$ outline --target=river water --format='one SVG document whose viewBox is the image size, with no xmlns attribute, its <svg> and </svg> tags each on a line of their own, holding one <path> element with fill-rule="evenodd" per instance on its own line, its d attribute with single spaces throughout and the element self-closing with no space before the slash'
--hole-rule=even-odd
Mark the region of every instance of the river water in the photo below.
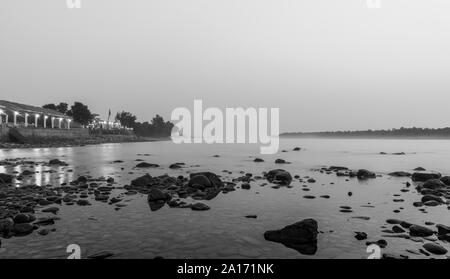
<svg viewBox="0 0 450 279">
<path fill-rule="evenodd" d="M 279 153 L 274 155 L 259 155 L 259 145 L 230 144 L 216 145 L 197 144 L 176 145 L 169 141 L 137 143 L 107 144 L 80 147 L 0 150 L 0 159 L 19 158 L 40 162 L 58 158 L 70 166 L 53 168 L 41 164 L 29 169 L 38 173 L 22 184 L 55 185 L 71 181 L 82 175 L 114 177 L 117 187 L 129 184 L 131 180 L 146 173 L 153 175 L 167 174 L 177 176 L 199 171 L 209 171 L 223 175 L 223 179 L 229 181 L 242 171 L 260 175 L 264 171 L 279 168 L 287 169 L 292 175 L 313 177 L 316 181 L 307 185 L 308 192 L 297 179 L 292 182 L 292 188 L 273 189 L 268 185 L 262 188 L 261 181 L 252 184 L 250 191 L 241 189 L 225 194 L 220 194 L 213 200 L 203 202 L 212 208 L 201 212 L 165 206 L 157 211 L 151 211 L 145 195 L 128 196 L 124 202 L 127 206 L 117 210 L 106 203 L 92 201 L 92 206 L 61 205 L 58 215 L 61 219 L 52 227 L 57 229 L 44 237 L 35 233 L 27 236 L 2 239 L 0 258 L 67 258 L 66 247 L 70 244 L 78 244 L 81 248 L 82 257 L 105 250 L 114 252 L 116 258 L 153 258 L 157 256 L 168 258 L 367 258 L 366 242 L 354 239 L 354 231 L 367 232 L 369 242 L 383 238 L 389 242 L 383 252 L 406 255 L 412 258 L 427 258 L 408 251 L 420 249 L 424 243 L 400 238 L 387 238 L 382 229 L 391 227 L 384 222 L 391 217 L 422 225 L 428 222 L 450 225 L 450 212 L 445 205 L 427 208 L 424 214 L 411 204 L 422 197 L 411 186 L 409 192 L 399 192 L 410 178 L 394 178 L 386 174 L 393 171 L 410 171 L 419 166 L 450 175 L 450 144 L 445 140 L 300 139 L 281 139 Z M 265 231 L 279 229 L 306 218 L 315 218 L 319 225 L 318 249 L 314 255 L 305 255 L 277 243 L 266 241 L 263 236 Z M 362 181 L 318 172 L 313 169 L 331 165 L 344 166 L 353 169 L 365 168 L 380 174 L 378 178 Z M 137 164 L 136 159 L 161 165 L 155 169 L 132 169 Z M 23 172 L 23 166 L 0 167 L 0 172 Z M 186 168 L 173 170 L 167 167 L 174 162 L 185 162 Z M 353 213 L 340 213 L 340 206 L 352 206 Z M 280 166 L 273 163 L 278 157 L 292 163 Z M 263 158 L 266 162 L 254 164 L 253 157 Z M 394 195 L 399 195 L 404 202 L 393 202 Z M 257 219 L 250 219 L 243 216 L 257 214 Z M 314 195 L 316 199 L 305 199 L 303 195 Z M 298 152 L 291 151 L 296 146 L 303 148 Z M 448 250 L 450 245 L 437 241 Z M 231 175 L 223 173 L 223 169 L 231 171 Z M 330 195 L 329 199 L 320 198 L 321 195 Z M 404 152 L 404 155 L 392 155 L 398 152 Z M 124 163 L 111 163 L 121 159 Z M 399 213 L 392 212 L 399 209 Z"/>
</svg>

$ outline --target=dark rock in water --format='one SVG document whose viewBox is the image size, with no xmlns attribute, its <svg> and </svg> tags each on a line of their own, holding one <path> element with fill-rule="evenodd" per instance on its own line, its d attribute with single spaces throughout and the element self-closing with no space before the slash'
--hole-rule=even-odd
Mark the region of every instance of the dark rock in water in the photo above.
<svg viewBox="0 0 450 279">
<path fill-rule="evenodd" d="M 367 170 L 363 169 L 362 169 L 358 170 L 358 171 L 356 175 L 358 179 L 363 179 L 376 178 L 376 174 Z"/>
<path fill-rule="evenodd" d="M 438 239 L 442 241 L 450 242 L 450 233 L 446 233 L 448 234 L 442 234 L 438 235 Z"/>
<path fill-rule="evenodd" d="M 134 167 L 139 168 L 156 168 L 160 166 L 158 164 L 154 164 L 145 162 L 142 162 L 138 164 Z"/>
<path fill-rule="evenodd" d="M 363 240 L 367 239 L 367 234 L 364 232 L 355 232 L 355 238 L 360 241 Z"/>
<path fill-rule="evenodd" d="M 306 219 L 291 225 L 289 225 L 284 228 L 279 230 L 267 231 L 264 234 L 264 238 L 269 241 L 280 243 L 290 248 L 294 249 L 303 254 L 310 255 L 314 255 L 317 250 L 317 242 L 318 226 L 317 222 L 313 219 Z"/>
<path fill-rule="evenodd" d="M 287 162 L 285 160 L 281 159 L 276 159 L 275 162 L 275 164 L 287 164 Z"/>
<path fill-rule="evenodd" d="M 427 251 L 433 254 L 438 255 L 443 255 L 447 254 L 448 250 L 441 246 L 437 244 L 433 243 L 430 242 L 423 245 L 423 248 Z"/>
<path fill-rule="evenodd" d="M 306 181 L 309 183 L 314 183 L 317 181 L 315 180 L 316 179 L 310 178 Z"/>
<path fill-rule="evenodd" d="M 65 166 L 69 165 L 65 163 L 66 162 L 61 161 L 58 159 L 53 159 L 51 160 L 50 160 L 48 164 L 51 165 Z"/>
<path fill-rule="evenodd" d="M 314 199 L 317 197 L 310 195 L 306 195 L 304 196 L 303 197 L 303 198 L 308 199 Z"/>
<path fill-rule="evenodd" d="M 382 239 L 381 239 L 377 241 L 370 241 L 366 242 L 367 247 L 368 246 L 374 244 L 378 245 L 380 248 L 384 248 L 387 247 L 388 244 L 386 240 Z"/>
<path fill-rule="evenodd" d="M 449 234 L 450 232 L 450 227 L 448 226 L 443 225 L 441 224 L 437 224 L 436 226 L 438 230 L 438 235 L 440 235 Z"/>
<path fill-rule="evenodd" d="M 422 187 L 426 189 L 434 189 L 432 190 L 445 188 L 448 186 L 441 181 L 442 180 L 436 179 L 431 179 L 423 183 Z"/>
<path fill-rule="evenodd" d="M 292 150 L 295 151 L 299 151 L 302 149 L 300 147 L 296 147 Z"/>
<path fill-rule="evenodd" d="M 402 171 L 396 171 L 398 172 L 393 172 L 389 173 L 390 176 L 399 177 L 410 177 L 411 175 L 411 173 Z"/>
<path fill-rule="evenodd" d="M 433 173 L 415 172 L 417 173 L 413 173 L 411 178 L 412 178 L 413 181 L 420 182 L 425 182 L 431 179 L 438 179 L 442 176 L 441 175 L 440 173 Z"/>
<path fill-rule="evenodd" d="M 290 184 L 292 181 L 292 177 L 290 173 L 284 170 L 280 169 L 275 169 L 277 170 L 272 170 L 268 172 L 265 176 L 266 179 L 271 183 L 273 183 L 283 185 L 290 185 Z"/>
<path fill-rule="evenodd" d="M 178 163 L 173 163 L 175 164 L 172 164 L 168 167 L 171 169 L 179 169 L 183 167 L 182 165 Z"/>
<path fill-rule="evenodd" d="M 319 197 L 326 199 L 329 199 L 331 197 L 328 195 L 323 195 Z"/>
<path fill-rule="evenodd" d="M 257 217 L 257 215 L 246 215 L 245 218 L 251 218 L 256 219 Z"/>
<path fill-rule="evenodd" d="M 423 203 L 425 204 L 423 205 L 433 207 L 437 206 L 441 204 L 440 202 L 433 200 L 431 200 Z"/>
<path fill-rule="evenodd" d="M 150 202 L 148 202 L 149 206 L 151 210 L 152 211 L 156 211 L 162 208 L 166 204 L 165 201 L 159 200 L 158 201 Z"/>
<path fill-rule="evenodd" d="M 392 231 L 396 233 L 404 233 L 405 231 L 404 229 L 399 226 L 395 225 L 394 227 L 393 225 Z"/>
<path fill-rule="evenodd" d="M 58 219 L 57 217 L 41 217 L 43 218 L 39 218 L 34 224 L 40 226 L 46 226 L 55 224 L 55 220 L 59 220 Z"/>
<path fill-rule="evenodd" d="M 12 218 L 7 218 L 3 219 L 0 219 L 0 237 L 2 234 L 7 235 L 12 231 L 13 231 L 14 227 L 14 222 Z"/>
<path fill-rule="evenodd" d="M 114 253 L 110 251 L 103 251 L 101 252 L 89 255 L 87 258 L 90 259 L 104 259 L 114 256 Z"/>
<path fill-rule="evenodd" d="M 264 160 L 260 158 L 256 158 L 252 161 L 255 162 L 264 162 Z"/>
<path fill-rule="evenodd" d="M 337 166 L 330 166 L 328 169 L 331 171 L 342 171 L 349 170 L 347 167 Z"/>
<path fill-rule="evenodd" d="M 82 206 L 86 206 L 91 205 L 89 201 L 84 199 L 81 199 L 77 201 L 77 205 Z"/>
<path fill-rule="evenodd" d="M 426 169 L 421 167 L 418 167 L 413 170 L 419 172 L 422 171 L 426 171 Z"/>
<path fill-rule="evenodd" d="M 164 192 L 154 187 L 153 186 L 150 190 L 150 191 L 148 194 L 147 199 L 149 202 L 162 201 L 167 201 L 171 199 L 171 198 L 170 194 Z"/>
<path fill-rule="evenodd" d="M 241 186 L 242 189 L 249 190 L 251 187 L 249 183 L 243 183 Z"/>
<path fill-rule="evenodd" d="M 52 207 L 44 209 L 43 208 L 42 212 L 46 212 L 47 214 L 47 212 L 55 214 L 59 211 L 59 208 L 57 207 Z"/>
<path fill-rule="evenodd" d="M 413 225 L 408 229 L 410 230 L 410 234 L 411 236 L 422 237 L 428 237 L 433 235 L 434 233 L 432 230 L 426 227 L 421 226 L 417 225 Z"/>
<path fill-rule="evenodd" d="M 28 223 L 21 223 L 17 224 L 17 222 L 14 226 L 14 233 L 19 236 L 22 236 L 27 235 L 33 232 L 34 228 L 34 226 Z"/>
<path fill-rule="evenodd" d="M 391 224 L 400 224 L 404 221 L 401 220 L 395 219 L 388 219 L 387 218 L 386 223 Z"/>
<path fill-rule="evenodd" d="M 25 213 L 20 213 L 15 216 L 14 217 L 14 223 L 16 224 L 29 223 L 35 220 L 36 218 L 35 219 L 34 215 Z"/>
<path fill-rule="evenodd" d="M 44 236 L 49 234 L 50 232 L 50 230 L 46 229 L 42 229 L 37 232 L 40 236 L 41 235 Z"/>
<path fill-rule="evenodd" d="M 2 173 L 0 173 L 0 184 L 7 184 L 12 183 L 12 181 L 14 178 L 14 176 Z"/>
<path fill-rule="evenodd" d="M 153 180 L 152 177 L 148 174 L 144 174 L 146 175 L 137 178 L 131 181 L 131 185 L 133 186 L 140 187 L 152 185 L 151 184 Z"/>
<path fill-rule="evenodd" d="M 442 199 L 440 197 L 432 195 L 426 195 L 422 197 L 421 202 L 425 204 L 430 201 L 434 201 L 438 203 L 439 204 L 444 203 Z"/>
<path fill-rule="evenodd" d="M 446 186 L 450 186 L 450 176 L 443 176 L 445 177 L 441 177 L 441 179 L 440 179 Z"/>
<path fill-rule="evenodd" d="M 190 187 L 198 188 L 202 188 L 202 189 L 211 187 L 212 186 L 210 181 L 206 176 L 202 175 L 196 175 L 190 179 L 189 184 Z M 202 187 L 195 187 L 195 185 L 198 185 Z"/>
<path fill-rule="evenodd" d="M 211 208 L 205 204 L 201 203 L 194 203 L 196 204 L 192 204 L 191 209 L 197 211 L 203 211 L 208 210 Z"/>
<path fill-rule="evenodd" d="M 210 172 L 201 172 L 199 173 L 191 173 L 190 176 L 190 180 L 188 185 L 190 186 L 194 184 L 199 184 L 205 187 L 206 188 L 210 187 L 217 188 L 222 188 L 224 185 L 220 178 L 215 174 Z M 206 176 L 206 180 L 204 179 Z"/>
</svg>

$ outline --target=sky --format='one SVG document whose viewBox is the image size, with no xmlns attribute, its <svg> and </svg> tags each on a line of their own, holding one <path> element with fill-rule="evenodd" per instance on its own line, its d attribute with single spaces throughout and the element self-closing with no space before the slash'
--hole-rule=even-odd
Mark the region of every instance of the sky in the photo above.
<svg viewBox="0 0 450 279">
<path fill-rule="evenodd" d="M 106 118 L 109 109 L 114 113 L 121 110 L 133 112 L 140 121 L 150 120 L 157 113 L 168 119 L 173 109 L 181 107 L 193 108 L 194 99 L 202 99 L 204 107 L 263 107 L 280 109 L 280 132 L 379 129 L 405 127 L 449 127 L 450 80 L 450 0 L 381 0 L 381 9 L 369 9 L 365 0 L 81 0 L 81 9 L 69 9 L 65 0 L 2 0 L 0 6 L 0 99 L 40 106 L 47 103 L 80 101 L 89 105 L 90 109 Z"/>
</svg>

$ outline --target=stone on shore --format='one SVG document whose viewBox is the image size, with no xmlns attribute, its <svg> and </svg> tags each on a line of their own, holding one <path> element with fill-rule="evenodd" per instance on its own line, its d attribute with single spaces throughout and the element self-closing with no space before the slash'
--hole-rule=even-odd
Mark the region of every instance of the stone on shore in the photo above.
<svg viewBox="0 0 450 279">
<path fill-rule="evenodd" d="M 441 178 L 441 174 L 439 173 L 433 173 L 415 172 L 417 173 L 413 173 L 411 178 L 412 178 L 413 181 L 418 182 L 425 182 L 431 179 L 437 179 Z"/>
<path fill-rule="evenodd" d="M 430 242 L 423 245 L 423 248 L 430 253 L 437 255 L 443 255 L 447 254 L 448 250 L 441 246 L 435 243 Z"/>
<path fill-rule="evenodd" d="M 413 226 L 409 227 L 410 233 L 411 236 L 420 237 L 428 237 L 433 235 L 434 234 L 433 230 L 429 229 L 429 228 L 417 225 L 411 225 Z"/>
<path fill-rule="evenodd" d="M 278 230 L 266 231 L 264 234 L 264 238 L 269 241 L 280 243 L 288 247 L 296 250 L 303 254 L 312 255 L 316 253 L 317 249 L 317 244 L 318 226 L 317 222 L 313 219 L 306 219 L 299 222 L 287 226 L 282 229 Z"/>
<path fill-rule="evenodd" d="M 290 173 L 284 170 L 280 169 L 275 169 L 277 170 L 272 170 L 268 172 L 265 176 L 267 180 L 271 183 L 273 183 L 283 185 L 290 185 L 290 184 L 292 181 L 292 177 Z"/>
<path fill-rule="evenodd" d="M 211 208 L 205 204 L 201 203 L 196 203 L 191 205 L 191 209 L 195 211 L 203 211 L 208 210 Z"/>
<path fill-rule="evenodd" d="M 376 174 L 370 171 L 364 169 L 360 169 L 360 171 L 359 169 L 356 175 L 358 179 L 363 179 L 376 178 Z"/>
<path fill-rule="evenodd" d="M 131 185 L 133 186 L 140 187 L 146 186 L 150 186 L 153 180 L 151 176 L 148 174 L 144 174 L 146 175 L 137 178 L 131 181 Z"/>
<path fill-rule="evenodd" d="M 167 201 L 171 199 L 171 195 L 158 189 L 154 187 L 152 187 L 149 192 L 147 198 L 148 202 Z"/>
<path fill-rule="evenodd" d="M 411 175 L 411 173 L 402 171 L 395 171 L 397 172 L 393 172 L 389 173 L 390 176 L 397 177 L 410 177 Z"/>
<path fill-rule="evenodd" d="M 154 164 L 145 162 L 142 162 L 138 164 L 134 167 L 139 168 L 156 168 L 160 166 L 158 164 Z"/>
</svg>

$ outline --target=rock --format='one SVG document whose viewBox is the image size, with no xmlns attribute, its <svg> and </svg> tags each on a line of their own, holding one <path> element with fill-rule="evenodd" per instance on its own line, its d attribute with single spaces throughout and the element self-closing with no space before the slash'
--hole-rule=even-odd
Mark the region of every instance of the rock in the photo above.
<svg viewBox="0 0 450 279">
<path fill-rule="evenodd" d="M 413 225 L 408 229 L 410 230 L 410 234 L 411 236 L 420 237 L 428 237 L 433 235 L 434 233 L 431 229 L 421 226 L 417 225 Z"/>
<path fill-rule="evenodd" d="M 443 247 L 437 244 L 429 242 L 429 243 L 424 244 L 423 247 L 425 250 L 433 254 L 438 255 L 443 255 L 447 254 L 448 250 Z"/>
<path fill-rule="evenodd" d="M 441 224 L 437 224 L 436 226 L 438 230 L 438 235 L 440 235 L 449 234 L 450 232 L 450 227 L 448 226 L 443 225 Z"/>
<path fill-rule="evenodd" d="M 113 252 L 109 251 L 103 251 L 93 254 L 90 255 L 86 258 L 91 259 L 105 259 L 111 257 L 115 255 Z"/>
<path fill-rule="evenodd" d="M 393 225 L 392 231 L 395 233 L 404 233 L 405 231 L 404 229 L 399 226 L 395 225 L 394 227 Z"/>
<path fill-rule="evenodd" d="M 367 170 L 363 169 L 362 169 L 358 170 L 358 171 L 356 175 L 358 179 L 363 179 L 376 178 L 376 174 Z"/>
<path fill-rule="evenodd" d="M 421 167 L 418 167 L 413 170 L 419 172 L 422 171 L 426 171 L 426 169 Z"/>
<path fill-rule="evenodd" d="M 317 181 L 315 180 L 316 179 L 310 178 L 306 181 L 309 183 L 314 183 Z"/>
<path fill-rule="evenodd" d="M 171 198 L 170 194 L 164 192 L 154 187 L 152 187 L 149 192 L 147 198 L 148 202 L 165 201 L 167 201 L 171 199 Z"/>
<path fill-rule="evenodd" d="M 438 179 L 442 176 L 441 175 L 440 173 L 433 173 L 415 172 L 417 173 L 413 173 L 411 178 L 412 178 L 413 181 L 418 182 L 425 182 L 431 179 Z"/>
<path fill-rule="evenodd" d="M 330 166 L 328 169 L 331 171 L 342 171 L 349 170 L 347 167 L 337 166 Z"/>
<path fill-rule="evenodd" d="M 57 207 L 52 207 L 44 209 L 41 211 L 43 212 L 49 213 L 48 212 L 55 214 L 59 211 L 59 208 Z"/>
<path fill-rule="evenodd" d="M 193 177 L 192 177 L 189 182 L 189 186 L 193 187 L 194 186 L 194 185 L 198 185 L 202 187 L 194 187 L 195 188 L 207 188 L 212 186 L 210 181 L 206 176 L 202 175 L 197 175 Z"/>
<path fill-rule="evenodd" d="M 306 195 L 304 196 L 303 197 L 303 198 L 308 199 L 314 199 L 317 197 L 310 195 Z"/>
<path fill-rule="evenodd" d="M 431 200 L 424 203 L 425 206 L 434 207 L 440 205 L 441 203 L 437 201 Z"/>
<path fill-rule="evenodd" d="M 429 180 L 428 180 L 424 183 L 423 183 L 422 187 L 428 189 L 434 189 L 432 190 L 445 188 L 448 186 L 441 181 L 442 180 L 436 179 L 431 179 Z"/>
<path fill-rule="evenodd" d="M 275 162 L 275 164 L 286 164 L 287 162 L 285 160 L 281 159 L 276 159 Z"/>
<path fill-rule="evenodd" d="M 440 179 L 446 186 L 450 186 L 450 176 L 443 176 L 445 177 L 441 177 Z"/>
<path fill-rule="evenodd" d="M 48 164 L 51 165 L 66 166 L 68 165 L 65 162 L 61 161 L 58 159 L 53 159 L 51 160 L 50 160 Z"/>
<path fill-rule="evenodd" d="M 131 181 L 131 185 L 134 186 L 138 187 L 149 186 L 153 181 L 152 177 L 148 174 L 144 174 L 146 175 L 137 178 Z"/>
<path fill-rule="evenodd" d="M 15 216 L 14 217 L 14 223 L 16 224 L 29 223 L 35 220 L 35 217 L 33 215 L 25 213 L 20 213 Z"/>
<path fill-rule="evenodd" d="M 277 170 L 272 170 L 268 172 L 265 176 L 266 179 L 271 183 L 273 183 L 283 185 L 290 185 L 290 184 L 292 181 L 292 177 L 290 173 L 284 170 L 280 169 L 275 169 Z"/>
<path fill-rule="evenodd" d="M 355 238 L 360 241 L 363 240 L 367 239 L 367 234 L 364 232 L 355 232 Z"/>
<path fill-rule="evenodd" d="M 443 203 L 443 200 L 439 197 L 432 195 L 424 195 L 421 200 L 421 202 L 425 204 L 426 202 L 430 201 L 434 201 L 439 203 L 439 204 Z"/>
<path fill-rule="evenodd" d="M 212 187 L 218 189 L 223 187 L 224 185 L 220 178 L 215 174 L 211 172 L 201 172 L 199 173 L 191 173 L 190 176 L 190 180 L 188 184 L 190 186 L 194 184 L 199 184 L 205 187 L 205 188 Z M 195 177 L 200 176 L 200 179 Z M 206 177 L 207 179 L 206 180 L 202 177 Z M 210 182 L 208 184 L 207 180 L 208 181 Z"/>
<path fill-rule="evenodd" d="M 256 158 L 252 161 L 255 162 L 264 162 L 264 160 L 260 158 Z"/>
<path fill-rule="evenodd" d="M 12 183 L 12 181 L 14 178 L 14 176 L 2 173 L 0 173 L 0 184 L 7 184 Z"/>
<path fill-rule="evenodd" d="M 14 222 L 12 218 L 7 218 L 3 219 L 0 219 L 0 237 L 2 234 L 7 235 L 12 231 L 13 231 L 14 227 Z"/>
<path fill-rule="evenodd" d="M 300 147 L 296 147 L 292 150 L 295 151 L 299 151 L 302 149 Z"/>
<path fill-rule="evenodd" d="M 173 163 L 175 164 L 172 164 L 168 167 L 171 169 L 178 169 L 182 168 L 182 165 L 178 163 Z"/>
<path fill-rule="evenodd" d="M 50 230 L 46 229 L 42 229 L 37 232 L 40 236 L 41 235 L 44 236 L 49 234 Z"/>
<path fill-rule="evenodd" d="M 28 223 L 21 223 L 17 224 L 17 222 L 14 226 L 14 233 L 19 236 L 22 236 L 27 235 L 33 232 L 34 228 L 34 226 Z"/>
<path fill-rule="evenodd" d="M 86 206 L 91 205 L 89 201 L 84 199 L 81 199 L 77 201 L 77 205 L 82 206 Z"/>
<path fill-rule="evenodd" d="M 264 238 L 269 241 L 280 243 L 288 247 L 296 250 L 303 254 L 312 255 L 316 253 L 317 249 L 317 244 L 318 226 L 317 222 L 313 219 L 306 219 L 299 222 L 287 226 L 280 230 L 266 231 L 264 234 Z"/>
<path fill-rule="evenodd" d="M 366 242 L 367 247 L 368 246 L 374 244 L 378 245 L 380 248 L 384 248 L 387 247 L 388 244 L 386 240 L 382 239 L 381 239 L 377 241 L 370 241 Z"/>
<path fill-rule="evenodd" d="M 256 219 L 257 217 L 257 215 L 246 215 L 245 218 L 251 218 Z"/>
<path fill-rule="evenodd" d="M 390 176 L 397 177 L 410 177 L 411 175 L 411 173 L 402 171 L 396 171 L 398 172 L 393 172 L 389 173 Z"/>
<path fill-rule="evenodd" d="M 210 208 L 210 207 L 202 203 L 194 203 L 196 204 L 192 204 L 191 209 L 197 211 L 202 211 L 209 210 Z"/>
<path fill-rule="evenodd" d="M 251 187 L 249 183 L 243 183 L 241 186 L 242 189 L 249 190 Z"/>
<path fill-rule="evenodd" d="M 154 164 L 145 162 L 142 162 L 138 164 L 134 167 L 139 168 L 156 168 L 160 166 L 158 164 Z"/>
</svg>

